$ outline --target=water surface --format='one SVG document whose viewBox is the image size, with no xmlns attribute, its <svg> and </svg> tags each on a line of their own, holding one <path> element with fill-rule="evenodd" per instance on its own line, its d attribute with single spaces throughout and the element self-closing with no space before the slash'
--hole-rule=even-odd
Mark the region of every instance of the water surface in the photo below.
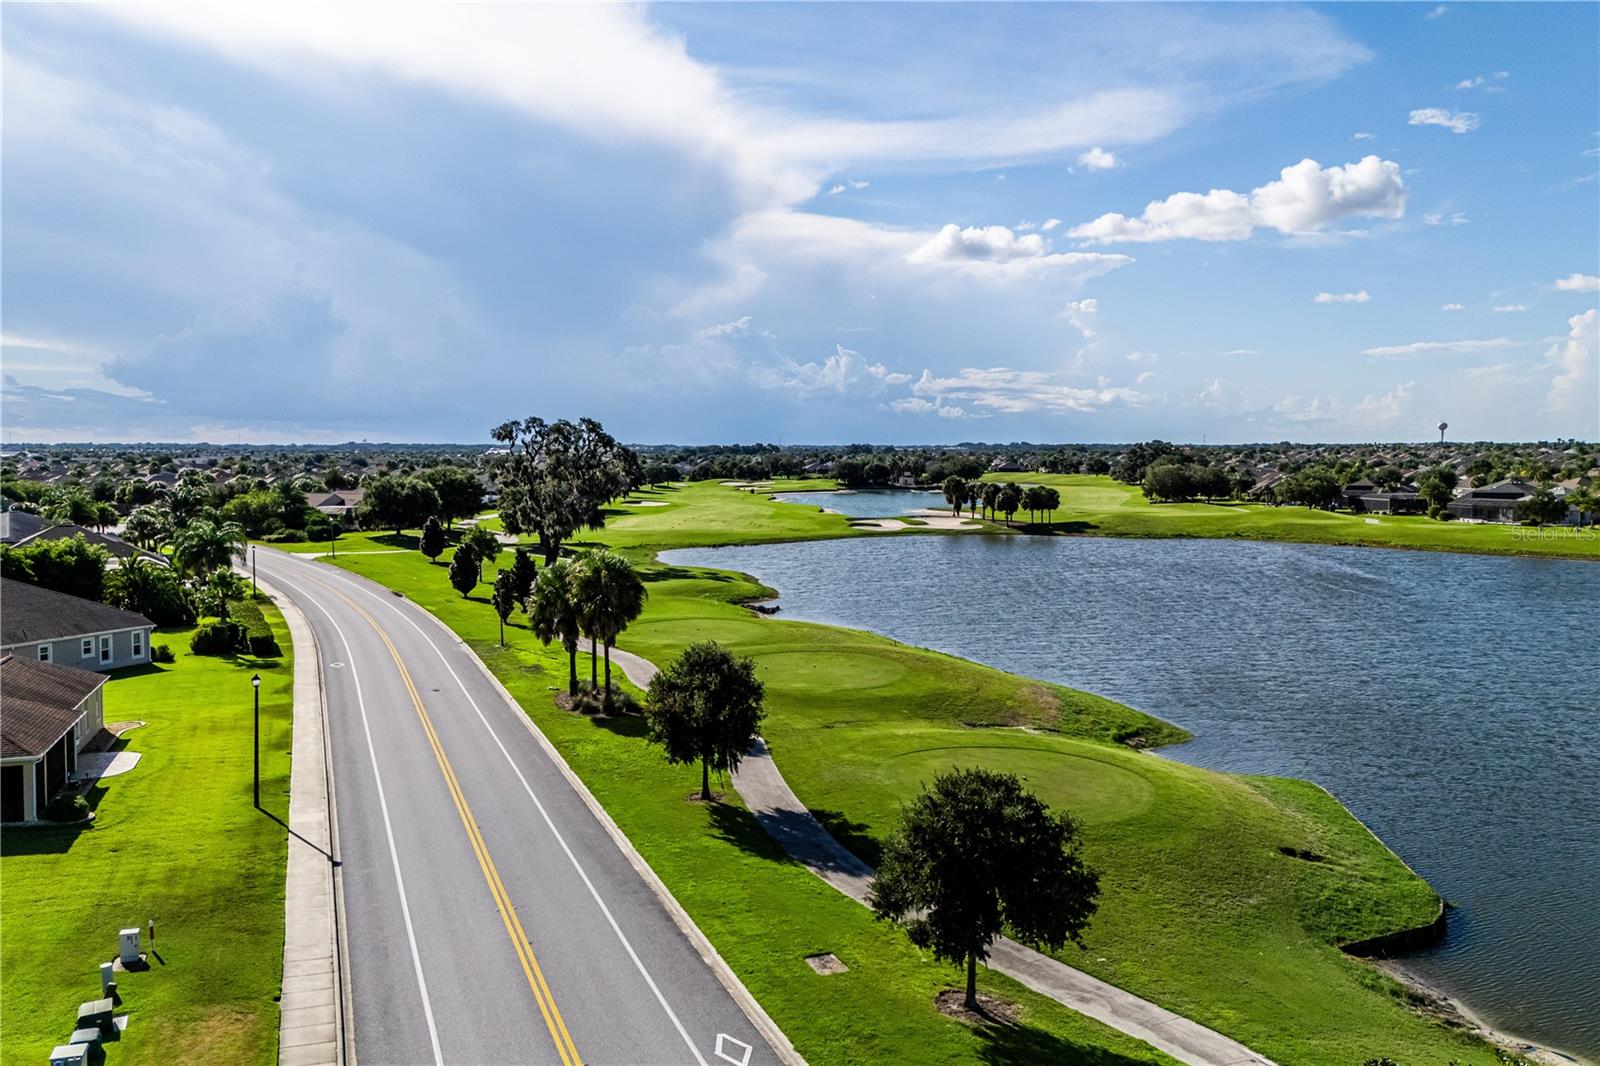
<svg viewBox="0 0 1600 1066">
<path fill-rule="evenodd" d="M 1184 726 L 1197 737 L 1168 756 L 1219 770 L 1309 777 L 1330 789 L 1456 906 L 1445 942 L 1407 963 L 1496 1025 L 1533 1040 L 1600 1058 L 1600 638 L 1600 564 L 1253 542 L 1078 538 L 902 537 L 667 552 L 671 562 L 747 571 L 780 591 L 784 617 L 870 629 L 915 644 L 1106 695 Z M 949 589 L 970 589 L 965 609 L 948 610 Z"/>
<path fill-rule="evenodd" d="M 775 498 L 784 502 L 812 505 L 855 518 L 893 517 L 936 506 L 948 507 L 941 492 L 921 490 L 855 490 L 851 491 L 817 491 L 776 493 Z"/>
</svg>

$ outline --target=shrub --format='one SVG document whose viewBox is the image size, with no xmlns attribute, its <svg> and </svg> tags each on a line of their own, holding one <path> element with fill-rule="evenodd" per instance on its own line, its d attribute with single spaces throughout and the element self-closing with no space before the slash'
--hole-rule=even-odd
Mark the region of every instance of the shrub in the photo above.
<svg viewBox="0 0 1600 1066">
<path fill-rule="evenodd" d="M 42 813 L 45 820 L 61 823 L 80 821 L 87 818 L 91 812 L 88 802 L 83 795 L 74 794 L 59 796 L 49 802 Z"/>
<path fill-rule="evenodd" d="M 304 543 L 309 540 L 305 530 L 286 528 L 266 535 L 261 538 L 263 541 L 275 543 Z"/>
<path fill-rule="evenodd" d="M 131 559 L 107 573 L 105 584 L 106 602 L 110 605 L 141 614 L 159 626 L 184 626 L 193 624 L 197 618 L 193 600 L 178 574 L 171 567 L 155 565 L 143 559 Z"/>
<path fill-rule="evenodd" d="M 190 639 L 190 651 L 199 655 L 225 655 L 247 650 L 249 646 L 247 627 L 235 621 L 223 622 L 218 621 L 200 626 Z"/>
<path fill-rule="evenodd" d="M 170 646 L 165 644 L 156 644 L 151 647 L 150 658 L 151 663 L 175 663 L 175 655 Z"/>
<path fill-rule="evenodd" d="M 247 635 L 247 645 L 251 655 L 264 656 L 275 656 L 280 654 L 280 648 L 270 627 L 266 621 L 258 605 L 247 601 L 236 606 L 233 611 L 234 620 L 245 627 Z"/>
<path fill-rule="evenodd" d="M 641 714 L 642 710 L 637 700 L 630 694 L 614 686 L 611 693 L 611 707 L 609 713 L 605 709 L 603 688 L 597 688 L 586 682 L 581 682 L 578 694 L 569 700 L 569 709 L 587 715 L 603 714 L 636 716 Z"/>
</svg>

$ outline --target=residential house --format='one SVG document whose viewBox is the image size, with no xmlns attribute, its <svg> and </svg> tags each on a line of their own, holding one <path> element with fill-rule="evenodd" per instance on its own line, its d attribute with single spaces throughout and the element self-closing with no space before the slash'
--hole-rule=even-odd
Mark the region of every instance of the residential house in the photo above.
<svg viewBox="0 0 1600 1066">
<path fill-rule="evenodd" d="M 334 491 L 309 492 L 305 494 L 307 505 L 336 520 L 346 528 L 353 528 L 357 525 L 356 512 L 365 494 L 365 489 L 354 488 Z"/>
<path fill-rule="evenodd" d="M 1513 478 L 1463 492 L 1446 507 L 1455 518 L 1474 521 L 1511 523 L 1516 521 L 1516 505 L 1539 491 L 1537 486 L 1525 480 Z"/>
<path fill-rule="evenodd" d="M 100 671 L 148 663 L 153 623 L 140 614 L 7 578 L 0 578 L 0 654 L 13 653 L 21 658 Z"/>
<path fill-rule="evenodd" d="M 1363 479 L 1346 484 L 1342 490 L 1346 505 L 1353 511 L 1389 514 L 1420 514 L 1427 510 L 1426 502 L 1421 498 L 1417 486 L 1409 483 L 1401 483 L 1393 490 L 1384 490 L 1378 483 Z"/>
<path fill-rule="evenodd" d="M 0 822 L 38 822 L 46 805 L 64 789 L 76 771 L 79 754 L 104 729 L 103 687 L 108 679 L 99 673 L 9 654 L 0 657 Z"/>
<path fill-rule="evenodd" d="M 90 544 L 98 544 L 106 549 L 114 565 L 127 559 L 138 558 L 161 565 L 167 565 L 169 560 L 163 555 L 141 549 L 117 536 L 92 530 L 74 524 L 55 524 L 37 515 L 14 511 L 0 512 L 0 543 L 15 547 L 34 543 L 80 537 Z"/>
</svg>

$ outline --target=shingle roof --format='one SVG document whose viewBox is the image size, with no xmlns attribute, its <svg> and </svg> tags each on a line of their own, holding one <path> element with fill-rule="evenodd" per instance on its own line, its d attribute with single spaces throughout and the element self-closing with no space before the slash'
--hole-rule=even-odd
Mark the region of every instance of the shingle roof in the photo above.
<svg viewBox="0 0 1600 1066">
<path fill-rule="evenodd" d="M 0 645 L 4 647 L 154 625 L 140 614 L 6 578 L 0 578 Z"/>
<path fill-rule="evenodd" d="M 0 543 L 16 544 L 42 531 L 51 524 L 39 515 L 17 511 L 0 512 Z"/>
<path fill-rule="evenodd" d="M 78 707 L 108 679 L 103 675 L 75 668 L 6 655 L 0 659 L 0 757 L 41 756 L 70 730 L 82 715 Z"/>
</svg>

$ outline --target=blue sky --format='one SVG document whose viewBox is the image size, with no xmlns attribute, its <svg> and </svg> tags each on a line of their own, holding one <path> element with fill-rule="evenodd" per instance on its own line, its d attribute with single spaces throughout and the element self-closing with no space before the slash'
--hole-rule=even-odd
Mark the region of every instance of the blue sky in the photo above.
<svg viewBox="0 0 1600 1066">
<path fill-rule="evenodd" d="M 1460 439 L 1600 438 L 1600 62 L 1600 4 L 1153 5 L 189 6 L 6 6 L 3 83 L 3 438 L 15 440 L 477 441 L 505 417 L 594 415 L 628 441 L 1427 440 L 1442 417 Z"/>
</svg>

